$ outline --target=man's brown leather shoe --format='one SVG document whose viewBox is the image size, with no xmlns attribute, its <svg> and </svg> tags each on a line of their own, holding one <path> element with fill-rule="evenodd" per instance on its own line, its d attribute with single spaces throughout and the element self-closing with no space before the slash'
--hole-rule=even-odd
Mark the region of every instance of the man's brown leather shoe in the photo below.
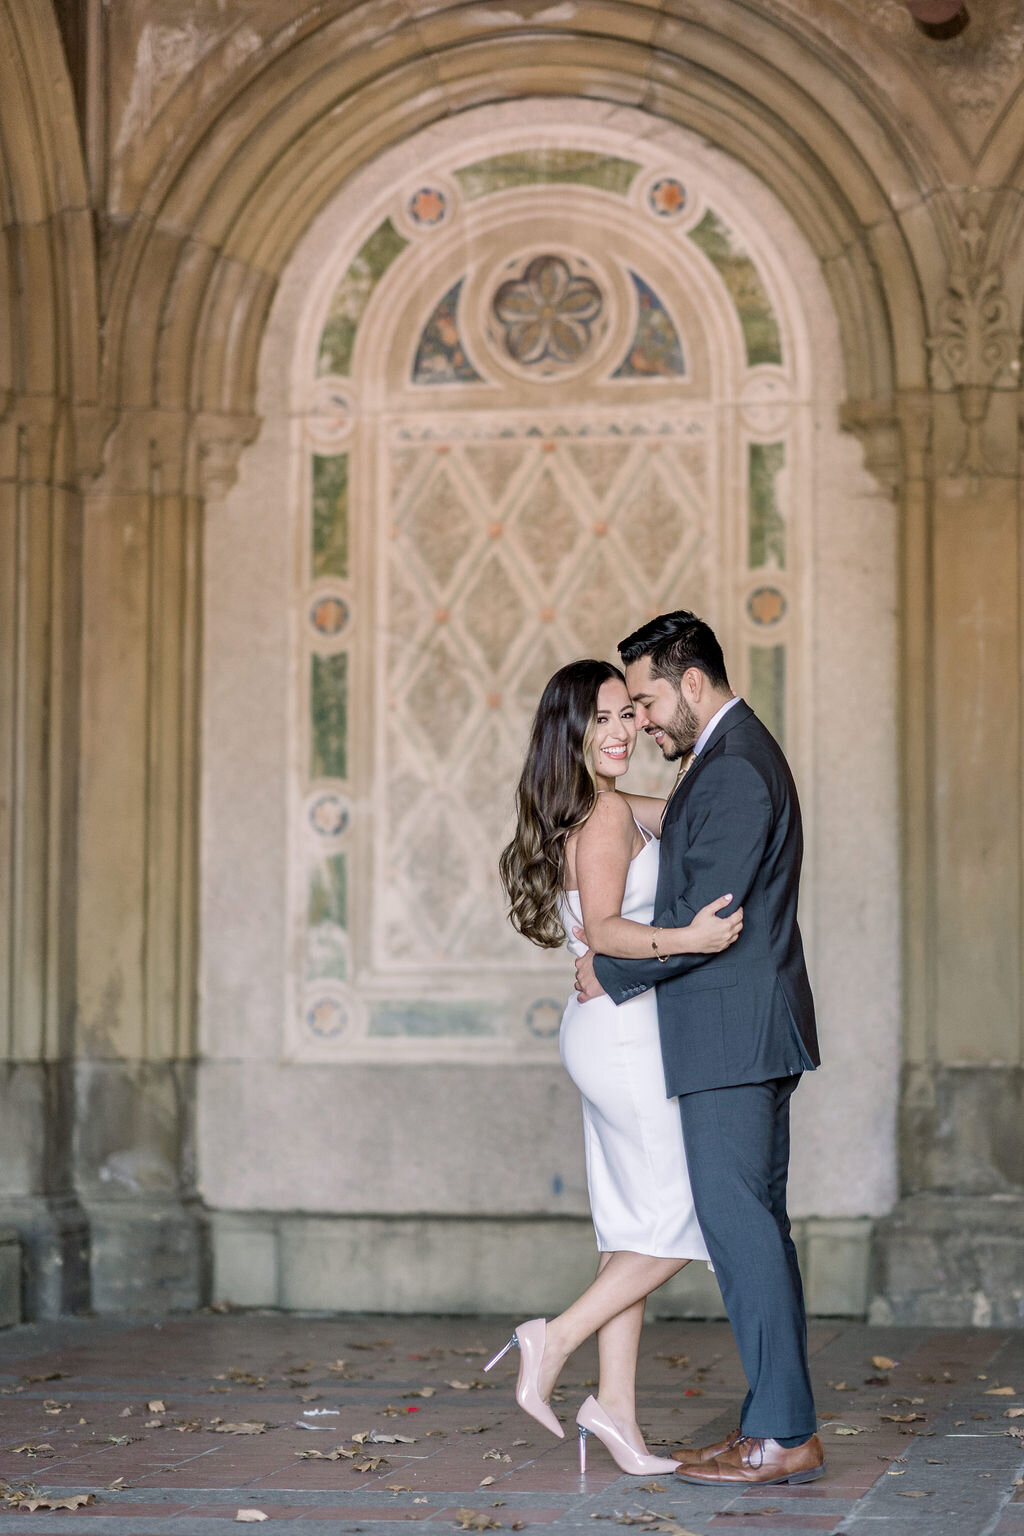
<svg viewBox="0 0 1024 1536">
<path fill-rule="evenodd" d="M 730 1447 L 700 1466 L 680 1465 L 675 1475 L 690 1483 L 706 1485 L 760 1485 L 809 1482 L 823 1476 L 825 1472 L 823 1447 L 817 1435 L 813 1435 L 805 1444 L 787 1449 L 772 1439 L 756 1439 L 741 1437 Z"/>
<path fill-rule="evenodd" d="M 673 1459 L 685 1466 L 693 1466 L 700 1465 L 715 1458 L 725 1451 L 731 1449 L 741 1437 L 741 1431 L 737 1429 L 725 1439 L 702 1448 L 680 1448 L 670 1453 Z"/>
</svg>

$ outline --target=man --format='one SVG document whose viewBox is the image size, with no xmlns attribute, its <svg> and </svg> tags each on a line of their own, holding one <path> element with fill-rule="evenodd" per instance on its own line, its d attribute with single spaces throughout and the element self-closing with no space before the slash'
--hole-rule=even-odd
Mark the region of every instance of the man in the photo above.
<svg viewBox="0 0 1024 1536">
<path fill-rule="evenodd" d="M 786 1211 L 790 1099 L 802 1073 L 819 1065 L 813 1005 L 796 916 L 803 836 L 795 786 L 782 751 L 748 706 L 730 688 L 720 646 L 710 628 L 688 611 L 656 617 L 619 645 L 638 726 L 653 737 L 669 761 L 696 754 L 665 807 L 651 959 L 638 961 L 588 955 L 577 961 L 577 987 L 584 1002 L 605 991 L 618 1004 L 656 984 L 667 1095 L 679 1096 L 683 1133 L 696 1209 L 749 1383 L 738 1432 L 717 1445 L 674 1453 L 687 1482 L 718 1485 L 805 1482 L 823 1475 L 824 1466 L 808 1372 L 802 1284 Z M 687 925 L 703 905 L 729 891 L 745 923 L 737 943 L 717 954 L 664 957 L 656 952 L 659 927 Z"/>
</svg>

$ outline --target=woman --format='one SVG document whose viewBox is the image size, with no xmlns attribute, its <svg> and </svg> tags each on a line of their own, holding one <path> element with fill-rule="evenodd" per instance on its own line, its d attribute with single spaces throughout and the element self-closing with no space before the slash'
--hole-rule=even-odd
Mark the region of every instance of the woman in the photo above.
<svg viewBox="0 0 1024 1536">
<path fill-rule="evenodd" d="M 581 1470 L 585 1469 L 586 1435 L 597 1434 L 622 1470 L 642 1475 L 676 1470 L 675 1461 L 649 1456 L 635 1415 L 635 1372 L 646 1297 L 693 1258 L 708 1259 L 691 1197 L 677 1103 L 666 1098 L 653 989 L 618 1007 L 604 996 L 582 1006 L 573 995 L 562 1018 L 560 1046 L 563 1062 L 582 1095 L 589 1197 L 600 1256 L 596 1280 L 563 1314 L 522 1323 L 488 1369 L 515 1343 L 522 1351 L 516 1401 L 554 1433 L 564 1434 L 547 1400 L 569 1355 L 596 1329 L 600 1370 L 597 1397 L 588 1398 L 578 1413 Z M 499 864 L 514 927 L 543 948 L 559 947 L 575 929 L 599 952 L 630 958 L 720 951 L 736 940 L 742 925 L 742 911 L 722 920 L 714 914 L 732 900 L 726 894 L 699 912 L 688 928 L 651 928 L 658 871 L 658 833 L 665 801 L 618 792 L 636 743 L 634 712 L 622 673 L 609 663 L 585 659 L 564 667 L 551 678 L 540 700 L 517 793 L 517 828 Z M 574 936 L 568 946 L 576 954 L 587 947 Z"/>
</svg>

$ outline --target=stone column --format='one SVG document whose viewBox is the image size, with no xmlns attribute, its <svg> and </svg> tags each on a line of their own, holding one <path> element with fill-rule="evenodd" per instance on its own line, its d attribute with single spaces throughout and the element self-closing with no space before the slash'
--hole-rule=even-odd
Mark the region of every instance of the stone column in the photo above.
<svg viewBox="0 0 1024 1536">
<path fill-rule="evenodd" d="M 75 1180 L 92 1227 L 92 1303 L 96 1310 L 198 1306 L 207 1296 L 206 1224 L 195 1184 L 194 1137 L 198 733 L 203 495 L 221 490 L 256 423 L 149 410 L 124 412 L 112 439 L 105 469 L 85 500 L 78 956 L 79 1009 L 75 1077 Z"/>
<path fill-rule="evenodd" d="M 949 1324 L 1020 1324 L 1024 1315 L 1024 1065 L 1021 1028 L 1022 722 L 1020 683 L 1022 614 L 1018 345 L 998 274 L 990 269 L 965 225 L 965 258 L 937 311 L 932 343 L 934 393 L 904 411 L 903 695 L 905 926 L 905 1035 L 901 1125 L 901 1204 L 877 1231 L 874 1319 Z"/>
<path fill-rule="evenodd" d="M 89 1305 L 87 1223 L 73 1191 L 71 1159 L 76 831 L 76 770 L 78 731 L 78 631 L 80 615 L 81 504 L 67 477 L 70 416 L 52 396 L 13 396 L 0 426 L 0 908 L 7 916 L 0 928 L 0 1023 L 6 1047 L 0 1073 L 0 1225 L 18 1231 L 22 1252 L 22 1316 L 53 1316 Z"/>
</svg>

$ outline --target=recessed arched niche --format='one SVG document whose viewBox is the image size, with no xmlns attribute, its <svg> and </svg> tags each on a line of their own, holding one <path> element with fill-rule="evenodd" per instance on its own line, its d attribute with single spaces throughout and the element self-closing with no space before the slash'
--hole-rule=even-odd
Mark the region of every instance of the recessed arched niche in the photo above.
<svg viewBox="0 0 1024 1536">
<path fill-rule="evenodd" d="M 240 1097 L 267 1095 L 283 1066 L 334 1068 L 349 1128 L 390 1112 L 368 1083 L 420 1082 L 433 1065 L 471 1069 L 515 1099 L 510 1067 L 558 1069 L 556 1029 L 569 978 L 564 955 L 535 951 L 506 924 L 496 870 L 532 710 L 550 672 L 580 654 L 614 657 L 616 640 L 659 610 L 693 607 L 715 625 L 735 684 L 785 745 L 801 787 L 808 835 L 803 921 L 831 1060 L 809 1109 L 794 1181 L 805 1210 L 846 1217 L 885 1206 L 892 1193 L 897 997 L 892 518 L 852 439 L 840 432 L 841 370 L 837 322 L 817 262 L 769 187 L 697 137 L 626 109 L 553 100 L 470 111 L 381 156 L 346 185 L 300 243 L 270 315 L 261 365 L 261 431 L 209 536 L 203 1049 L 211 1062 L 253 1063 Z M 214 1205 L 382 1211 L 314 1154 L 265 1176 L 214 1127 L 208 1100 L 207 1195 Z M 890 925 L 869 990 L 871 1021 L 854 1041 L 842 1014 L 856 960 L 848 895 L 867 865 L 883 872 Z M 474 1212 L 457 1148 L 435 1136 L 394 1200 Z M 879 1128 L 855 1212 L 822 1152 L 836 1123 Z M 473 1178 L 491 1168 L 500 1209 L 566 1210 L 531 1173 L 518 1191 L 483 1137 Z M 331 1109 L 311 1109 L 307 1079 L 300 1110 L 274 1110 L 275 1136 L 332 1146 Z M 642 740 L 631 785 L 664 794 L 673 775 Z M 223 600 L 225 582 L 242 561 L 262 601 Z M 254 907 L 217 926 L 240 869 Z M 870 634 L 879 666 L 873 684 L 856 662 L 856 635 Z M 578 1161 L 570 1096 L 566 1128 L 550 1134 Z M 231 683 L 218 658 L 218 636 L 232 653 Z"/>
</svg>

